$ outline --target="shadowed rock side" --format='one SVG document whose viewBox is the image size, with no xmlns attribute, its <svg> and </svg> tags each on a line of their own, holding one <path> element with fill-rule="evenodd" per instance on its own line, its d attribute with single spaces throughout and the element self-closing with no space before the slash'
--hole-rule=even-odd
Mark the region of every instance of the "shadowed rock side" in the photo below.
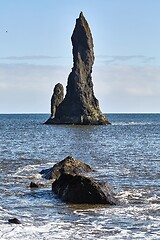
<svg viewBox="0 0 160 240">
<path fill-rule="evenodd" d="M 93 88 L 93 84 L 91 75 L 92 71 L 92 67 L 94 62 L 93 41 L 90 29 L 88 24 L 81 11 L 79 18 L 76 20 L 76 24 L 71 38 L 73 47 L 73 67 L 71 73 L 69 74 L 66 92 L 66 95 L 63 101 L 54 109 L 53 114 L 51 111 L 51 116 L 45 124 L 70 124 L 93 125 L 102 125 L 109 124 L 109 122 L 105 116 L 104 116 L 100 110 L 98 101 L 94 95 Z"/>
</svg>

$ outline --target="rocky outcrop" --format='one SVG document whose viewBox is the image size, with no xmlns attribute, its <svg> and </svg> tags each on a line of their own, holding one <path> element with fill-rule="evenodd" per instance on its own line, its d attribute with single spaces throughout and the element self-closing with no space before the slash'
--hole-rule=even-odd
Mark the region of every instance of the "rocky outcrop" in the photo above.
<svg viewBox="0 0 160 240">
<path fill-rule="evenodd" d="M 39 173 L 45 178 L 49 180 L 50 179 L 55 179 L 59 178 L 59 177 L 62 173 L 71 174 L 85 174 L 93 171 L 93 169 L 88 165 L 84 163 L 79 160 L 77 160 L 70 156 L 68 156 L 63 160 L 57 163 L 52 167 L 48 169 L 43 170 Z"/>
<path fill-rule="evenodd" d="M 99 182 L 92 177 L 91 174 L 94 170 L 88 165 L 84 163 L 79 160 L 77 160 L 72 157 L 68 156 L 63 160 L 57 163 L 51 168 L 44 170 L 40 172 L 46 179 L 54 179 L 54 182 L 52 184 L 52 191 L 64 202 L 77 204 L 81 203 L 92 204 L 109 204 L 113 205 L 117 203 L 117 201 L 108 183 L 103 183 Z"/>
<path fill-rule="evenodd" d="M 76 24 L 71 38 L 73 47 L 73 67 L 71 73 L 69 74 L 66 92 L 65 98 L 59 105 L 55 107 L 51 106 L 51 116 L 45 124 L 69 124 L 92 125 L 101 125 L 110 124 L 106 117 L 102 113 L 99 107 L 99 103 L 94 94 L 93 87 L 92 77 L 91 76 L 94 60 L 93 41 L 91 32 L 88 24 L 81 11 L 79 18 L 76 20 Z M 50 104 L 55 105 L 56 104 Z"/>
<path fill-rule="evenodd" d="M 63 85 L 59 83 L 55 85 L 53 94 L 51 100 L 51 117 L 52 119 L 55 115 L 57 107 L 58 107 L 63 100 L 64 98 L 64 92 Z"/>
<path fill-rule="evenodd" d="M 102 187 L 99 183 L 94 180 L 94 179 L 79 175 L 73 175 L 65 173 L 61 174 L 59 178 L 52 183 L 52 191 L 56 194 L 57 194 L 59 198 L 63 201 L 68 203 L 79 204 L 106 204 L 115 205 L 117 201 L 116 200 L 113 195 L 112 191 L 108 188 L 107 187 L 103 188 Z"/>
</svg>

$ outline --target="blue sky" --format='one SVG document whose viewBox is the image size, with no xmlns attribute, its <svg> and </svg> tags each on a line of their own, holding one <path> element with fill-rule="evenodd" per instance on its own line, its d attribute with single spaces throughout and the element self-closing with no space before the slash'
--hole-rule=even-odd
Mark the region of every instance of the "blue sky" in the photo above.
<svg viewBox="0 0 160 240">
<path fill-rule="evenodd" d="M 82 10 L 90 26 L 92 33 L 94 42 L 95 62 L 93 69 L 94 92 L 100 103 L 100 106 L 103 112 L 160 112 L 160 47 L 159 49 L 160 41 L 160 0 L 154 0 L 83 0 L 79 1 L 71 0 L 7 0 L 0 0 L 0 113 L 49 113 L 50 109 L 50 100 L 54 86 L 58 81 L 66 86 L 68 76 L 72 67 L 72 47 L 70 38 L 75 25 L 75 21 Z"/>
</svg>

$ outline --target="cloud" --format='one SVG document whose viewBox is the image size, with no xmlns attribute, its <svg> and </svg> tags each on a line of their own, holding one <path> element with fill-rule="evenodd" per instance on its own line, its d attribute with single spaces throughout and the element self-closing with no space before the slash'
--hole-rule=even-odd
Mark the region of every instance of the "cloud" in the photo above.
<svg viewBox="0 0 160 240">
<path fill-rule="evenodd" d="M 142 64 L 151 63 L 157 59 L 154 57 L 149 57 L 141 55 L 116 56 L 101 55 L 97 55 L 96 57 L 96 61 L 99 62 L 103 62 L 106 64 L 115 64 L 128 63 L 132 63 L 137 62 Z M 49 60 L 64 59 L 69 58 L 71 57 L 57 56 L 56 56 L 38 55 L 36 56 L 14 56 L 0 57 L 0 60 L 4 60 L 4 61 L 8 60 L 13 61 L 22 61 L 27 60 L 25 61 L 36 60 Z"/>
<path fill-rule="evenodd" d="M 47 60 L 52 59 L 50 60 L 55 59 L 60 59 L 65 57 L 61 56 L 48 56 L 39 55 L 35 56 L 12 56 L 4 57 L 0 57 L 0 60 L 11 60 L 15 61 L 28 60 Z"/>
<path fill-rule="evenodd" d="M 100 66 L 97 65 L 94 69 L 93 74 L 93 78 L 95 89 L 96 95 L 102 105 L 103 111 L 118 112 L 159 112 L 160 110 L 159 106 L 160 98 L 160 66 L 145 65 L 141 66 L 119 65 L 112 65 L 105 64 Z"/>
<path fill-rule="evenodd" d="M 129 63 L 134 63 L 134 61 L 137 65 L 137 62 L 143 64 L 150 63 L 156 60 L 156 58 L 154 57 L 149 57 L 142 55 L 136 55 L 120 56 L 111 56 L 103 55 L 99 55 L 97 56 L 96 57 L 97 61 L 102 61 L 109 64 L 118 64 L 126 62 Z"/>
<path fill-rule="evenodd" d="M 50 112 L 50 100 L 54 86 L 57 82 L 61 82 L 62 84 L 66 85 L 66 81 L 69 69 L 67 67 L 57 66 L 48 66 L 28 64 L 0 64 L 0 113 L 11 112 Z"/>
<path fill-rule="evenodd" d="M 104 91 L 108 93 L 106 94 L 111 94 L 114 92 L 124 92 L 132 95 L 151 96 L 156 94 L 160 94 L 160 66 L 147 66 L 149 65 L 143 66 L 139 66 L 119 65 L 108 65 L 104 66 L 97 66 L 95 69 L 94 78 L 97 78 L 97 84 L 103 84 L 107 87 L 108 84 L 108 90 L 103 90 L 105 89 L 101 86 L 102 91 Z M 99 88 L 98 85 L 97 88 Z"/>
<path fill-rule="evenodd" d="M 148 65 L 150 64 L 135 66 L 137 65 L 117 64 L 109 64 L 95 65 L 93 68 L 93 74 L 92 74 L 94 86 L 94 92 L 100 103 L 100 106 L 103 112 L 159 112 L 160 92 L 160 66 Z M 61 82 L 66 88 L 67 79 L 70 72 L 70 67 L 65 66 L 49 65 L 19 64 L 0 64 L 0 113 L 33 112 L 50 112 L 50 99 L 52 94 L 53 88 L 56 83 Z"/>
</svg>

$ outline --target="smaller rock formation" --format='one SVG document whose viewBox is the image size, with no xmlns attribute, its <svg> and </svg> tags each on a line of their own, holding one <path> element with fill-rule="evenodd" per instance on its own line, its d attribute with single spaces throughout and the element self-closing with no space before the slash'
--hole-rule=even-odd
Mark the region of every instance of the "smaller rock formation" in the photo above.
<svg viewBox="0 0 160 240">
<path fill-rule="evenodd" d="M 13 219 L 9 219 L 8 222 L 11 223 L 17 224 L 21 224 L 21 222 L 16 218 L 11 218 Z"/>
<path fill-rule="evenodd" d="M 64 92 L 63 85 L 59 83 L 55 85 L 53 94 L 51 100 L 51 118 L 55 117 L 56 110 L 57 108 L 63 100 L 64 98 Z"/>
<path fill-rule="evenodd" d="M 67 124 L 90 125 L 103 125 L 110 124 L 106 117 L 101 111 L 99 107 L 99 103 L 97 99 L 94 94 L 93 88 L 92 75 L 92 67 L 94 63 L 93 38 L 88 24 L 82 12 L 76 20 L 76 24 L 71 38 L 73 47 L 73 67 L 71 73 L 69 74 L 65 98 L 62 98 L 62 86 L 58 85 L 58 95 L 56 92 L 57 84 L 51 101 L 51 116 L 46 122 L 46 124 Z"/>
<path fill-rule="evenodd" d="M 84 163 L 79 160 L 77 160 L 70 156 L 68 156 L 63 160 L 57 163 L 52 167 L 48 169 L 43 170 L 39 173 L 43 175 L 43 177 L 49 180 L 50 179 L 57 179 L 62 173 L 75 174 L 83 174 L 88 173 L 93 171 L 93 169 L 88 165 Z"/>
</svg>

